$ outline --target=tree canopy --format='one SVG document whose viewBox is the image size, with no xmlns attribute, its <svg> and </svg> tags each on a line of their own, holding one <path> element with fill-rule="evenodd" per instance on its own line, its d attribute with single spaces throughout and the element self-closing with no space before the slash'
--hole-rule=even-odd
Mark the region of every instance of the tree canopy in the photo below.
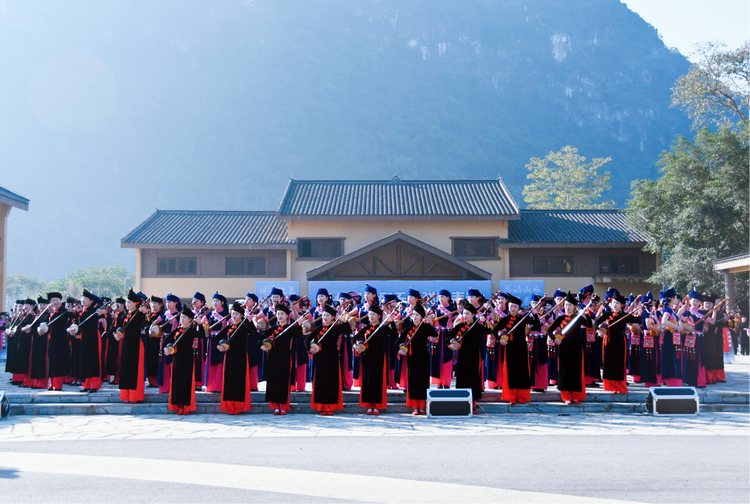
<svg viewBox="0 0 750 504">
<path fill-rule="evenodd" d="M 697 45 L 696 53 L 700 60 L 691 67 L 688 73 L 678 79 L 673 89 L 672 105 L 681 107 L 693 121 L 694 128 L 709 124 L 724 126 L 732 125 L 737 126 L 747 122 L 750 105 L 750 41 L 746 41 L 739 49 L 726 52 L 724 44 L 709 42 Z"/>
<path fill-rule="evenodd" d="M 586 158 L 578 154 L 578 149 L 568 145 L 557 152 L 550 152 L 544 159 L 532 158 L 526 167 L 530 172 L 526 177 L 535 181 L 523 188 L 523 195 L 529 208 L 536 209 L 551 209 L 614 208 L 614 201 L 595 203 L 604 191 L 610 189 L 609 183 L 611 176 L 609 172 L 599 175 L 597 170 L 612 158 L 594 158 L 591 163 L 585 164 Z"/>
<path fill-rule="evenodd" d="M 127 268 L 122 265 L 98 268 L 92 267 L 76 271 L 57 281 L 50 282 L 19 273 L 8 275 L 6 291 L 7 301 L 5 306 L 12 306 L 15 299 L 30 297 L 36 299 L 38 295 L 45 296 L 47 292 L 54 291 L 60 292 L 65 296 L 80 298 L 84 288 L 98 295 L 110 297 L 123 296 L 127 293 L 128 289 L 135 284 L 135 276 L 128 273 Z"/>
<path fill-rule="evenodd" d="M 650 253 L 663 253 L 663 263 L 649 281 L 664 285 L 675 285 L 682 293 L 693 287 L 718 293 L 723 292 L 723 277 L 713 269 L 713 260 L 748 251 L 748 239 L 750 228 L 748 224 L 750 183 L 748 173 L 748 129 L 746 124 L 738 132 L 726 126 L 714 133 L 705 126 L 697 132 L 694 142 L 680 136 L 670 150 L 662 155 L 659 163 L 662 176 L 657 180 L 637 180 L 632 183 L 632 190 L 627 212 L 630 226 L 650 236 L 646 248 Z M 748 299 L 747 275 L 736 275 L 735 291 L 740 299 Z"/>
</svg>

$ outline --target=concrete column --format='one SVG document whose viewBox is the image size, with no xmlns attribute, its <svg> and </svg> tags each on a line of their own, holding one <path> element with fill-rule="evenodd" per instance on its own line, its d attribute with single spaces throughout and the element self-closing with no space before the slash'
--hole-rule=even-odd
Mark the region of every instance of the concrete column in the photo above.
<svg viewBox="0 0 750 504">
<path fill-rule="evenodd" d="M 727 300 L 728 306 L 733 307 L 735 303 L 735 299 L 734 282 L 733 273 L 727 270 L 724 271 L 725 296 L 729 297 L 728 302 Z"/>
<path fill-rule="evenodd" d="M 6 204 L 0 203 L 0 286 L 0 312 L 6 311 L 6 289 L 7 267 L 7 239 L 8 217 L 11 210 L 11 206 Z"/>
</svg>

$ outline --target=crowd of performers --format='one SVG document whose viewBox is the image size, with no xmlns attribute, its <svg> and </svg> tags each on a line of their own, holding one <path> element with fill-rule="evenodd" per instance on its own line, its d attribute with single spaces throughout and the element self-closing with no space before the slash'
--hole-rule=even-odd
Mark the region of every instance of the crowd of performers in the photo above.
<svg viewBox="0 0 750 504">
<path fill-rule="evenodd" d="M 471 389 L 475 406 L 485 389 L 500 389 L 502 400 L 518 405 L 530 401 L 532 391 L 541 392 L 555 385 L 566 405 L 585 401 L 587 388 L 601 387 L 614 393 L 628 393 L 627 376 L 646 386 L 704 386 L 724 381 L 724 328 L 746 336 L 746 321 L 715 296 L 693 292 L 683 298 L 671 287 L 656 298 L 650 294 L 626 298 L 612 288 L 602 298 L 588 285 L 576 295 L 558 290 L 550 297 L 535 294 L 527 308 L 513 294 L 498 292 L 490 300 L 472 288 L 464 298 L 454 300 L 446 289 L 428 298 L 411 289 L 405 302 L 390 293 L 380 298 L 376 289 L 368 285 L 363 294 L 341 293 L 334 299 L 326 289 L 319 289 L 314 299 L 285 294 L 277 287 L 262 301 L 254 293 L 231 303 L 217 292 L 209 303 L 203 294 L 196 292 L 189 307 L 172 293 L 163 298 L 130 291 L 126 298 L 103 299 L 85 290 L 80 301 L 51 291 L 45 299 L 17 301 L 6 332 L 8 347 L 6 368 L 14 385 L 60 391 L 64 385 L 81 386 L 81 392 L 96 392 L 104 381 L 119 385 L 121 401 L 135 403 L 144 400 L 146 385 L 169 395 L 169 409 L 183 415 L 196 410 L 195 393 L 202 390 L 221 394 L 221 410 L 236 415 L 251 409 L 251 391 L 258 390 L 258 381 L 266 381 L 265 398 L 274 414 L 285 415 L 290 409 L 291 391 L 304 391 L 307 382 L 312 382 L 311 406 L 325 416 L 343 408 L 343 391 L 359 387 L 360 403 L 369 415 L 377 415 L 387 407 L 387 389 L 406 389 L 407 403 L 415 415 L 425 414 L 428 389 L 432 386 Z"/>
</svg>

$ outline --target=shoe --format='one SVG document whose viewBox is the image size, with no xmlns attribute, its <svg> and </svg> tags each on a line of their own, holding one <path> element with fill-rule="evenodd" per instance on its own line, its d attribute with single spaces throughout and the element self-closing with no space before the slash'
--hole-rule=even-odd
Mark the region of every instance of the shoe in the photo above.
<svg viewBox="0 0 750 504">
<path fill-rule="evenodd" d="M 573 400 L 573 404 L 581 404 L 581 401 L 577 400 Z"/>
<path fill-rule="evenodd" d="M 333 416 L 334 414 L 334 412 L 332 411 L 328 411 L 327 414 L 329 416 Z"/>
<path fill-rule="evenodd" d="M 83 388 L 78 391 L 82 392 L 88 392 L 91 390 L 89 389 Z"/>
<path fill-rule="evenodd" d="M 128 400 L 124 400 L 121 402 L 126 403 L 130 403 L 130 401 Z"/>
<path fill-rule="evenodd" d="M 49 391 L 51 391 L 56 390 L 51 386 L 46 389 Z"/>
<path fill-rule="evenodd" d="M 419 414 L 419 410 L 417 409 L 413 409 L 412 415 L 417 415 Z"/>
<path fill-rule="evenodd" d="M 373 409 L 372 412 L 372 414 L 377 416 L 378 415 L 381 413 L 376 409 Z"/>
<path fill-rule="evenodd" d="M 177 411 L 177 415 L 182 415 L 184 414 L 184 410 L 182 409 L 180 409 Z"/>
<path fill-rule="evenodd" d="M 600 384 L 598 382 L 594 382 L 590 384 L 585 385 L 587 386 L 586 387 L 596 388 L 600 388 Z"/>
<path fill-rule="evenodd" d="M 479 414 L 478 409 L 477 411 L 476 409 L 472 411 L 473 415 L 477 415 Z"/>
<path fill-rule="evenodd" d="M 281 410 L 280 413 L 280 415 L 286 415 L 287 413 L 287 411 L 285 410 Z"/>
<path fill-rule="evenodd" d="M 426 415 L 426 410 L 422 409 L 420 409 L 419 414 L 422 415 Z"/>
<path fill-rule="evenodd" d="M 571 405 L 572 403 L 572 401 L 568 401 L 570 400 L 566 401 L 565 402 L 566 405 Z"/>
<path fill-rule="evenodd" d="M 275 415 L 279 415 L 280 414 L 280 410 L 278 409 L 276 409 L 273 414 Z"/>
<path fill-rule="evenodd" d="M 367 415 L 373 415 L 373 411 L 372 409 L 368 409 L 367 411 Z"/>
</svg>

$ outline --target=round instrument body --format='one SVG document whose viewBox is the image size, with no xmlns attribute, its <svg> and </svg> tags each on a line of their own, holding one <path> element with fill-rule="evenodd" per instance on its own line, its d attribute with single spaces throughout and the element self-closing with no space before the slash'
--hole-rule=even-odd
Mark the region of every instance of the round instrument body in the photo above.
<svg viewBox="0 0 750 504">
<path fill-rule="evenodd" d="M 310 354 L 314 354 L 318 353 L 319 349 L 319 345 L 315 343 L 311 343 L 310 348 Z"/>
<path fill-rule="evenodd" d="M 149 336 L 155 338 L 160 338 L 163 332 L 161 327 L 157 325 L 152 325 L 149 330 Z"/>
<path fill-rule="evenodd" d="M 48 331 L 48 324 L 43 322 L 41 322 L 37 330 L 38 334 L 43 335 L 47 333 Z"/>
<path fill-rule="evenodd" d="M 266 339 L 262 341 L 261 348 L 264 351 L 268 351 L 272 348 L 272 344 L 271 340 Z"/>
<path fill-rule="evenodd" d="M 366 350 L 366 346 L 362 343 L 360 342 L 355 345 L 357 349 L 359 352 L 360 353 L 364 352 Z"/>
<path fill-rule="evenodd" d="M 77 332 L 78 334 L 78 325 L 74 323 L 69 327 L 68 332 L 73 335 L 75 335 Z"/>
</svg>

